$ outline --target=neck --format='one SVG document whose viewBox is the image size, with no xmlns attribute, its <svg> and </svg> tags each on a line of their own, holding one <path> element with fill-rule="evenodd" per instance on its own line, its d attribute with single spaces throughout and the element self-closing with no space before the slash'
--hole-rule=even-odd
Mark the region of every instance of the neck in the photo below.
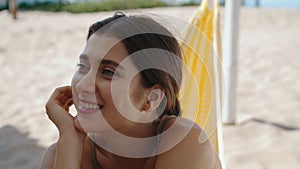
<svg viewBox="0 0 300 169">
<path fill-rule="evenodd" d="M 133 158 L 125 157 L 108 152 L 100 147 L 96 147 L 97 155 L 97 159 L 103 166 L 103 168 L 111 168 L 134 169 L 141 169 L 146 167 L 143 167 L 150 164 L 147 164 L 150 158 Z M 154 158 L 156 157 L 151 157 Z M 153 161 L 152 159 L 151 161 Z M 104 162 L 105 161 L 107 162 Z M 110 167 L 107 167 L 108 166 Z"/>
<path fill-rule="evenodd" d="M 116 130 L 106 131 L 101 133 L 93 134 L 93 140 L 96 144 L 99 150 L 99 151 L 104 150 L 102 153 L 114 158 L 121 160 L 123 156 L 127 162 L 128 158 L 143 158 L 151 156 L 154 152 L 156 144 L 156 138 L 153 137 L 155 133 L 154 132 L 154 128 L 150 122 L 145 124 L 137 124 L 133 126 L 121 129 L 117 131 Z"/>
</svg>

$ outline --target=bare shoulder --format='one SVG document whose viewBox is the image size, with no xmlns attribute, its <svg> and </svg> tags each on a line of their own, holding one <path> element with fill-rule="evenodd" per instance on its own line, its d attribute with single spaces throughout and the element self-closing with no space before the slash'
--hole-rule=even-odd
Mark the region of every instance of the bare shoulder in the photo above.
<svg viewBox="0 0 300 169">
<path fill-rule="evenodd" d="M 53 169 L 55 158 L 56 150 L 56 146 L 57 146 L 55 142 L 54 144 L 53 144 L 48 148 L 43 157 L 42 161 L 40 165 L 40 169 Z"/>
<path fill-rule="evenodd" d="M 183 118 L 171 118 L 167 123 L 160 142 L 159 149 L 160 153 L 157 157 L 156 165 L 155 169 L 217 169 L 222 169 L 218 157 L 212 148 L 206 135 L 202 129 L 198 125 L 191 121 Z"/>
</svg>

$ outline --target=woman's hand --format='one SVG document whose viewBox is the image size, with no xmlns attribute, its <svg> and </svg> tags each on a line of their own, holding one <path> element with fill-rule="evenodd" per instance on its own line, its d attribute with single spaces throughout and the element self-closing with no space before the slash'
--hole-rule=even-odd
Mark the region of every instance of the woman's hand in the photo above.
<svg viewBox="0 0 300 169">
<path fill-rule="evenodd" d="M 72 116 L 69 112 L 69 107 L 73 104 L 72 95 L 72 91 L 70 86 L 61 87 L 56 89 L 55 90 L 49 99 L 46 105 L 46 110 L 47 114 L 51 121 L 55 124 L 59 131 L 59 139 L 56 145 L 56 149 L 55 158 L 53 166 L 54 169 L 67 169 L 65 168 L 79 169 L 80 167 L 84 143 L 84 139 L 86 135 L 83 131 L 78 120 Z"/>
<path fill-rule="evenodd" d="M 74 137 L 78 137 L 79 139 L 83 139 L 85 135 L 85 134 L 81 128 L 80 124 L 77 119 L 72 116 L 68 111 L 69 111 L 69 107 L 73 104 L 72 94 L 72 90 L 70 86 L 66 86 L 64 87 L 60 87 L 55 89 L 48 101 L 46 105 L 46 111 L 49 118 L 56 126 L 58 129 L 60 133 L 60 135 L 73 135 Z"/>
</svg>

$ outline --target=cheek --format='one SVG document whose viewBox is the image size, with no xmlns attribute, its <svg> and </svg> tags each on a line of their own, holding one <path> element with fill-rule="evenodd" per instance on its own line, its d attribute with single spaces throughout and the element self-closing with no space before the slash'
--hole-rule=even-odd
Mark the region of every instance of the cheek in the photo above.
<svg viewBox="0 0 300 169">
<path fill-rule="evenodd" d="M 75 73 L 72 79 L 71 83 L 72 91 L 75 89 L 77 84 L 80 80 L 80 79 L 77 73 Z"/>
<path fill-rule="evenodd" d="M 129 96 L 131 103 L 137 110 L 141 110 L 143 106 L 143 102 L 144 103 L 146 98 L 147 98 L 146 90 L 142 87 L 142 84 L 141 84 L 139 79 L 138 78 L 134 78 L 131 82 L 129 88 Z"/>
<path fill-rule="evenodd" d="M 127 95 L 128 97 L 128 92 L 125 87 L 121 84 L 116 84 L 118 85 L 115 85 L 111 88 L 109 88 L 109 92 L 107 92 L 107 95 L 109 95 L 111 99 L 114 103 L 114 105 L 118 104 L 122 104 L 127 103 L 128 98 Z"/>
<path fill-rule="evenodd" d="M 120 79 L 112 82 L 112 85 L 109 91 L 109 94 L 111 98 L 111 101 L 114 106 L 118 111 L 118 112 L 123 113 L 133 110 L 131 108 L 131 104 L 132 104 L 129 99 L 129 90 L 127 81 L 123 79 L 121 81 Z"/>
<path fill-rule="evenodd" d="M 98 102 L 102 102 L 105 106 L 107 108 L 111 109 L 111 105 L 112 107 L 114 104 L 111 91 L 111 83 L 110 81 L 98 78 L 97 77 L 95 84 L 96 86 L 95 90 L 96 100 L 97 98 Z"/>
<path fill-rule="evenodd" d="M 81 78 L 80 77 L 78 74 L 79 73 L 75 73 L 72 79 L 71 83 L 72 93 L 74 104 L 76 104 L 77 100 L 75 96 L 79 95 L 78 94 L 76 88 L 76 86 L 79 82 Z"/>
</svg>

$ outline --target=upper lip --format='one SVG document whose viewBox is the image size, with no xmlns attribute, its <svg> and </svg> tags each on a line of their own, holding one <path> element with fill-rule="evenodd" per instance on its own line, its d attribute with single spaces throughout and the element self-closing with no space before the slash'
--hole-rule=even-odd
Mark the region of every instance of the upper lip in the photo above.
<svg viewBox="0 0 300 169">
<path fill-rule="evenodd" d="M 103 105 L 101 104 L 90 101 L 85 100 L 81 99 L 79 99 L 79 101 L 85 103 L 89 104 L 93 104 L 99 106 L 99 109 L 102 109 L 103 107 Z"/>
<path fill-rule="evenodd" d="M 89 104 L 95 104 L 100 106 L 104 105 L 102 103 L 98 103 L 94 98 L 93 100 L 82 98 L 80 95 L 78 98 L 80 102 L 86 103 Z"/>
<path fill-rule="evenodd" d="M 81 102 L 90 104 L 94 104 L 101 105 L 96 102 L 90 101 L 89 101 L 81 99 L 78 100 Z"/>
</svg>

